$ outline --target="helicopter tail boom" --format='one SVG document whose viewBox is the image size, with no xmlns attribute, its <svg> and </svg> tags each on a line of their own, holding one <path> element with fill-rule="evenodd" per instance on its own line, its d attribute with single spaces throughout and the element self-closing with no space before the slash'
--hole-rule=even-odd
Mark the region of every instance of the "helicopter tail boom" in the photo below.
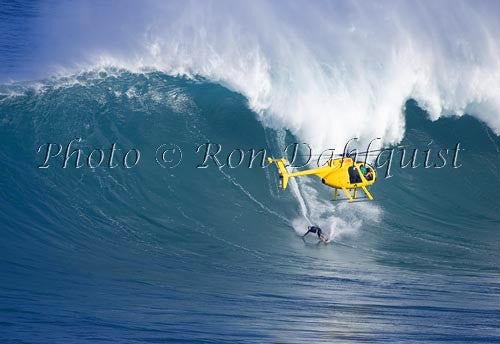
<svg viewBox="0 0 500 344">
<path fill-rule="evenodd" d="M 287 171 L 285 166 L 286 160 L 283 158 L 277 159 L 273 159 L 269 157 L 268 158 L 269 163 L 273 163 L 274 161 L 277 165 L 280 173 L 280 186 L 284 189 L 286 189 L 288 183 L 289 175 L 288 171 Z"/>
</svg>

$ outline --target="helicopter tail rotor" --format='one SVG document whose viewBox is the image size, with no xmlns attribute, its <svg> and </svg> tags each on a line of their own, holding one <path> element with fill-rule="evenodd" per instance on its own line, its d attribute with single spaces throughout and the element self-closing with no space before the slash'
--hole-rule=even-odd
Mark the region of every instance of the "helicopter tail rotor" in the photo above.
<svg viewBox="0 0 500 344">
<path fill-rule="evenodd" d="M 279 170 L 280 178 L 280 186 L 282 189 L 286 189 L 288 182 L 289 178 L 289 174 L 285 167 L 286 161 L 284 158 L 275 159 L 268 157 L 268 162 L 271 163 L 275 162 L 277 165 Z"/>
</svg>

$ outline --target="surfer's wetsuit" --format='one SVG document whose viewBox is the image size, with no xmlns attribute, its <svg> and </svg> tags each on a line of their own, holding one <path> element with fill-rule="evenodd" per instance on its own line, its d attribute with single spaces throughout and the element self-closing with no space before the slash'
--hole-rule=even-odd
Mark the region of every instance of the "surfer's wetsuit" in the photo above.
<svg viewBox="0 0 500 344">
<path fill-rule="evenodd" d="M 308 231 L 303 235 L 306 236 L 309 232 L 317 234 L 318 238 L 322 239 L 321 238 L 322 233 L 323 234 L 321 229 L 320 228 L 315 226 L 311 226 L 312 227 L 308 228 Z"/>
</svg>

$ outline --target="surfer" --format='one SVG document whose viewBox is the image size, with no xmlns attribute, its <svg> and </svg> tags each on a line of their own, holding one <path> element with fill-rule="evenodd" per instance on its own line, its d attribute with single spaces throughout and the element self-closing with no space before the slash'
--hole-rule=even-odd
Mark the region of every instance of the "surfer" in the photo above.
<svg viewBox="0 0 500 344">
<path fill-rule="evenodd" d="M 307 226 L 308 230 L 303 236 L 303 238 L 309 233 L 317 234 L 318 238 L 324 242 L 326 243 L 329 242 L 329 238 L 328 240 L 320 228 L 316 226 Z"/>
</svg>

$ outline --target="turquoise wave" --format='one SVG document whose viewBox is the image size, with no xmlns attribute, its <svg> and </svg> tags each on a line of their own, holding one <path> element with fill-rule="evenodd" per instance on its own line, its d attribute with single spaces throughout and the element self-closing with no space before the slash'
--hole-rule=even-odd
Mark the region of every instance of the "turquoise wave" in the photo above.
<svg viewBox="0 0 500 344">
<path fill-rule="evenodd" d="M 275 168 L 218 168 L 209 161 L 209 168 L 196 168 L 203 158 L 195 149 L 206 142 L 220 143 L 227 154 L 232 148 L 265 149 L 276 155 L 285 143 L 297 141 L 291 133 L 264 128 L 241 95 L 201 78 L 172 77 L 160 72 L 133 73 L 122 70 L 108 70 L 59 79 L 3 85 L 0 90 L 0 235 L 0 337 L 5 342 L 53 343 L 146 342 L 232 343 L 293 342 L 437 342 L 445 340 L 460 342 L 490 342 L 499 341 L 498 309 L 500 261 L 499 140 L 484 124 L 469 116 L 441 118 L 432 123 L 413 101 L 406 102 L 406 133 L 402 143 L 417 148 L 451 147 L 461 142 L 460 168 L 424 169 L 393 169 L 393 178 L 380 178 L 372 191 L 377 200 L 353 204 L 330 202 L 331 190 L 320 183 L 299 184 L 300 197 L 305 200 L 306 214 L 293 190 L 278 191 Z M 51 168 L 40 169 L 46 143 L 62 144 L 81 137 L 82 162 L 93 148 L 107 150 L 116 142 L 118 163 L 128 149 L 140 149 L 141 159 L 135 167 L 63 168 L 63 155 L 50 159 Z M 330 245 L 317 244 L 313 237 L 301 240 L 293 220 L 305 217 L 327 227 L 328 218 L 313 216 L 314 208 L 328 204 L 341 225 L 359 229 L 336 236 Z M 183 162 L 173 169 L 158 165 L 156 148 L 165 143 L 174 143 L 183 149 Z"/>
</svg>

